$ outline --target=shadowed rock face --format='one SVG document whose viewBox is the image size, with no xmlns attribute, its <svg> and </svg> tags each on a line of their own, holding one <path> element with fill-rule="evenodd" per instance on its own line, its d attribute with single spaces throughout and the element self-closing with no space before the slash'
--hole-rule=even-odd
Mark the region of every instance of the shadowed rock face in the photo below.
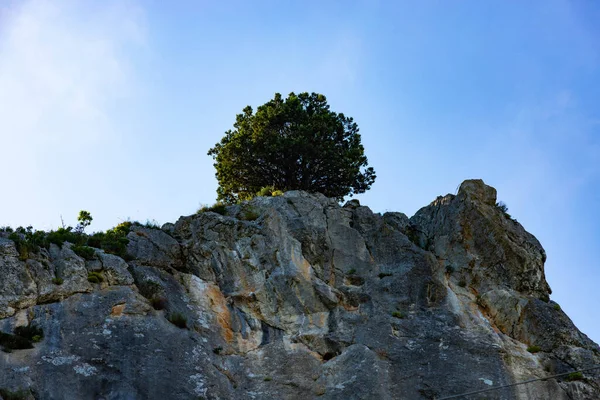
<svg viewBox="0 0 600 400">
<path fill-rule="evenodd" d="M 226 216 L 208 212 L 179 219 L 158 229 L 135 227 L 129 235 L 129 262 L 97 250 L 96 260 L 85 261 L 70 250 L 70 244 L 45 250 L 26 261 L 20 261 L 12 240 L 0 239 L 0 331 L 11 334 L 17 326 L 36 325 L 44 329 L 44 338 L 32 348 L 0 354 L 0 389 L 15 391 L 23 388 L 35 399 L 433 399 L 563 373 L 600 363 L 600 348 L 580 332 L 549 297 L 551 291 L 544 277 L 545 252 L 537 240 L 496 206 L 496 191 L 479 180 L 464 181 L 457 195 L 440 197 L 409 219 L 403 213 L 374 214 L 354 200 L 342 207 L 323 196 L 297 192 L 228 207 Z M 583 374 L 583 380 L 551 379 L 484 393 L 469 398 L 506 399 L 600 399 L 600 374 L 592 370 Z M 98 271 L 104 278 L 100 284 L 88 283 L 87 271 Z M 58 274 L 64 281 L 60 286 L 51 282 Z"/>
</svg>

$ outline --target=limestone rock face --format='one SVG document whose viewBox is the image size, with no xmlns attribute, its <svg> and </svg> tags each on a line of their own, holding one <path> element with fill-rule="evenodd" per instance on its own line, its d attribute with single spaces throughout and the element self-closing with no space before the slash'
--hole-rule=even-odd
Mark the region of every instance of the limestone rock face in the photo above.
<svg viewBox="0 0 600 400">
<path fill-rule="evenodd" d="M 475 179 L 462 183 L 458 194 L 440 197 L 410 218 L 401 213 L 376 214 L 355 200 L 341 205 L 321 195 L 295 191 L 271 198 L 260 197 L 243 204 L 228 207 L 225 215 L 208 212 L 182 218 L 159 229 L 134 227 L 128 237 L 128 261 L 98 250 L 94 261 L 82 260 L 65 244 L 21 261 L 12 241 L 0 238 L 0 331 L 9 334 L 18 326 L 33 325 L 43 328 L 44 338 L 32 348 L 0 354 L 0 390 L 22 390 L 35 399 L 436 399 L 569 372 L 600 364 L 600 348 L 579 331 L 550 298 L 550 289 L 544 277 L 545 253 L 538 240 L 496 206 L 496 190 Z M 597 370 L 488 391 L 468 398 L 507 399 L 600 399 L 600 376 Z M 86 275 L 93 270 L 106 278 L 100 283 L 89 283 Z M 55 277 L 63 278 L 63 284 L 52 283 Z"/>
</svg>

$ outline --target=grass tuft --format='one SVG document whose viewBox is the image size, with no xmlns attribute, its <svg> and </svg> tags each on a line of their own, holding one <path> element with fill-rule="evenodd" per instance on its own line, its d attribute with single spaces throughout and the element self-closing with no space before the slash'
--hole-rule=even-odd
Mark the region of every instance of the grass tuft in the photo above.
<svg viewBox="0 0 600 400">
<path fill-rule="evenodd" d="M 186 329 L 187 327 L 187 319 L 183 314 L 178 312 L 174 312 L 174 313 L 169 314 L 168 318 L 169 322 L 182 329 Z"/>
<path fill-rule="evenodd" d="M 100 272 L 89 272 L 88 275 L 88 282 L 98 284 L 102 282 L 103 282 L 103 278 Z"/>
<path fill-rule="evenodd" d="M 536 353 L 542 351 L 541 347 L 536 345 L 532 345 L 527 347 L 527 351 L 531 353 Z"/>
</svg>

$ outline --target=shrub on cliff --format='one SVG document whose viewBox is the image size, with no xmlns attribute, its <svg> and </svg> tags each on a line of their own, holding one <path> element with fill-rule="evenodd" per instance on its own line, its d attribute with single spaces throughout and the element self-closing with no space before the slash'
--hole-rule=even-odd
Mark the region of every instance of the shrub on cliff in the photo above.
<svg viewBox="0 0 600 400">
<path fill-rule="evenodd" d="M 51 244 L 62 247 L 65 242 L 73 243 L 72 250 L 77 254 L 87 260 L 95 259 L 95 252 L 92 247 L 101 249 L 108 253 L 117 255 L 123 258 L 127 258 L 126 247 L 129 241 L 126 237 L 133 225 L 142 226 L 149 228 L 159 228 L 156 223 L 148 221 L 144 224 L 137 222 L 126 221 L 105 232 L 97 232 L 89 235 L 84 232 L 85 228 L 91 223 L 92 218 L 89 212 L 81 211 L 78 219 L 79 223 L 75 229 L 69 225 L 47 232 L 39 230 L 35 230 L 30 226 L 25 228 L 19 227 L 14 230 L 9 227 L 2 228 L 2 232 L 10 233 L 7 237 L 15 243 L 20 260 L 24 261 L 40 251 L 41 247 L 49 249 Z"/>
<path fill-rule="evenodd" d="M 357 125 L 352 118 L 331 111 L 324 95 L 313 93 L 290 94 L 285 100 L 278 92 L 273 99 L 258 108 L 255 114 L 249 105 L 236 118 L 234 129 L 226 132 L 224 138 L 207 152 L 215 159 L 216 175 L 219 185 L 217 192 L 219 200 L 228 203 L 250 199 L 264 187 L 272 187 L 274 191 L 301 190 L 320 193 L 341 200 L 344 196 L 362 193 L 369 189 L 376 178 L 375 171 L 368 164 Z"/>
</svg>

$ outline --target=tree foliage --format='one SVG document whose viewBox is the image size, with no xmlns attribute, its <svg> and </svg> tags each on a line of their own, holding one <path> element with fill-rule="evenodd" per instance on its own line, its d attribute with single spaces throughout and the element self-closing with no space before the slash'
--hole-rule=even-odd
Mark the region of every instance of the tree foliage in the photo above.
<svg viewBox="0 0 600 400">
<path fill-rule="evenodd" d="M 83 210 L 82 209 L 79 213 L 77 220 L 78 220 L 78 224 L 76 228 L 75 227 L 75 231 L 79 233 L 83 233 L 84 232 L 86 227 L 90 225 L 93 220 L 92 216 L 91 216 L 90 212 Z"/>
<path fill-rule="evenodd" d="M 342 200 L 344 196 L 362 193 L 369 189 L 376 178 L 375 171 L 368 164 L 357 125 L 352 118 L 331 111 L 324 95 L 313 93 L 291 94 L 285 99 L 277 92 L 274 98 L 257 109 L 255 114 L 249 105 L 236 118 L 234 129 L 226 132 L 224 138 L 207 152 L 215 159 L 216 175 L 219 185 L 218 200 L 228 203 L 251 198 L 264 187 L 268 186 L 280 191 L 303 190 L 322 193 L 327 196 Z"/>
</svg>

